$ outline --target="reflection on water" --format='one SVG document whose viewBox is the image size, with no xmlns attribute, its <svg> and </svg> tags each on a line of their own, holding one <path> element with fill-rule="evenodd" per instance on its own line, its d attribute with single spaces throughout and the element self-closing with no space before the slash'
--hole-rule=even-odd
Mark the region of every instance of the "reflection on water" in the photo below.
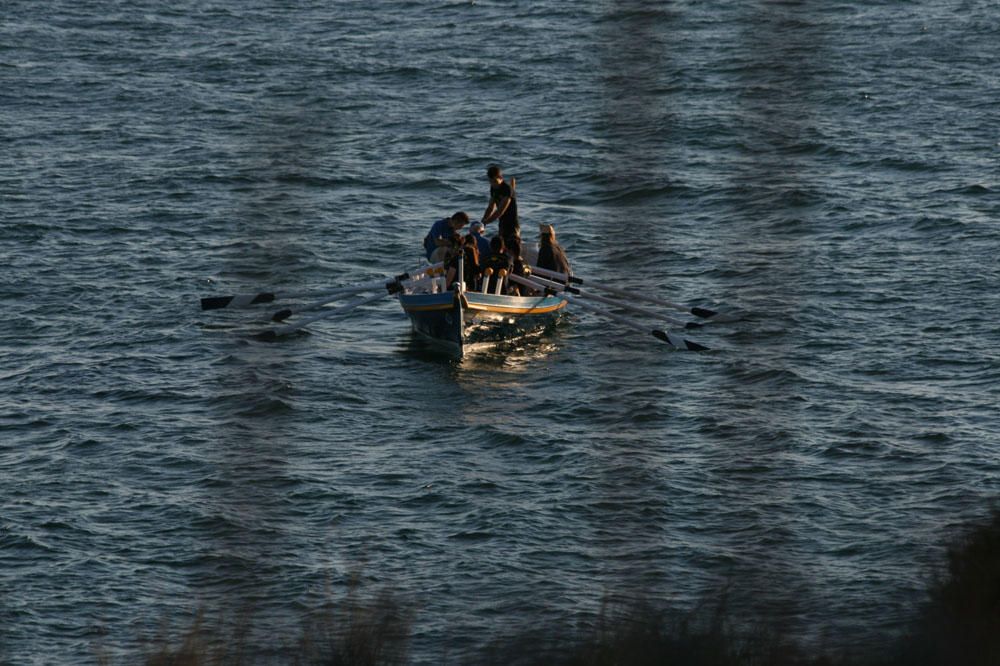
<svg viewBox="0 0 1000 666">
<path fill-rule="evenodd" d="M 447 365 L 452 371 L 452 376 L 461 383 L 463 379 L 475 374 L 488 372 L 497 377 L 514 377 L 530 368 L 537 367 L 538 362 L 544 362 L 562 347 L 561 325 L 557 320 L 542 329 L 497 342 L 485 342 L 466 345 L 464 358 L 458 359 L 452 357 L 440 347 L 411 331 L 400 337 L 396 352 L 419 361 Z"/>
</svg>

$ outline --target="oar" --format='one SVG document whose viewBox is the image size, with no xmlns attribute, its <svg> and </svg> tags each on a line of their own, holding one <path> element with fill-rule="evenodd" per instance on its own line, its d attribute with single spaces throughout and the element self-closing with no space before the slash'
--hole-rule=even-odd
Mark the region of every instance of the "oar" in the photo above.
<svg viewBox="0 0 1000 666">
<path fill-rule="evenodd" d="M 559 291 L 566 291 L 579 297 L 594 300 L 611 306 L 641 314 L 664 321 L 674 326 L 681 327 L 690 330 L 704 327 L 703 323 L 679 320 L 662 313 L 604 297 L 596 294 L 587 293 L 573 287 L 533 275 L 530 279 Z M 628 297 L 633 299 L 636 295 L 630 293 Z"/>
<path fill-rule="evenodd" d="M 323 292 L 263 292 L 252 294 L 210 297 L 201 298 L 201 310 L 223 309 L 227 307 L 242 308 L 257 304 L 268 303 L 278 300 L 293 300 L 307 298 L 314 298 L 324 296 Z M 344 287 L 345 289 L 354 287 L 377 288 L 388 284 L 405 280 L 430 270 L 433 266 L 415 268 L 391 278 L 383 278 L 377 281 Z"/>
<path fill-rule="evenodd" d="M 668 330 L 651 329 L 631 319 L 608 311 L 600 307 L 575 297 L 568 297 L 575 304 L 641 332 L 646 332 L 680 350 L 699 351 L 705 351 L 709 348 L 684 338 Z"/>
<path fill-rule="evenodd" d="M 395 284 L 394 282 L 384 283 L 380 282 L 369 283 L 352 287 L 347 287 L 335 290 L 323 295 L 319 300 L 299 307 L 282 309 L 272 315 L 271 320 L 275 322 L 281 322 L 293 315 L 303 312 L 320 308 L 344 296 L 367 291 L 384 286 L 389 286 Z"/>
<path fill-rule="evenodd" d="M 332 291 L 325 295 L 318 301 L 294 308 L 287 308 L 279 311 L 272 315 L 272 321 L 279 322 L 283 321 L 292 315 L 322 307 L 343 296 L 384 286 L 390 294 L 396 293 L 402 290 L 400 282 L 405 281 L 412 283 L 427 277 L 429 273 L 440 268 L 443 264 L 439 262 L 420 269 L 416 269 L 412 272 L 403 273 L 395 278 L 386 282 L 376 281 L 352 287 L 347 287 Z"/>
<path fill-rule="evenodd" d="M 205 297 L 200 299 L 202 310 L 221 309 L 226 307 L 243 308 L 253 305 L 272 302 L 278 300 L 309 298 L 320 295 L 319 292 L 261 292 L 256 294 L 248 294 L 227 296 Z"/>
<path fill-rule="evenodd" d="M 624 290 L 593 282 L 585 283 L 583 279 L 558 272 L 532 266 L 532 272 L 564 282 L 568 281 L 577 284 L 587 284 L 588 287 L 616 295 L 640 300 L 667 307 L 705 319 L 713 318 L 715 322 L 735 321 L 735 319 L 719 315 L 718 311 L 700 307 L 690 307 L 648 295 Z"/>
<path fill-rule="evenodd" d="M 262 332 L 259 337 L 265 340 L 273 340 L 279 337 L 291 334 L 314 322 L 334 316 L 346 313 L 358 307 L 382 298 L 386 297 L 389 293 L 380 293 L 372 296 L 365 297 L 336 308 L 330 309 L 292 324 L 279 327 Z"/>
<path fill-rule="evenodd" d="M 599 314 L 642 332 L 646 332 L 678 349 L 694 351 L 704 351 L 709 349 L 698 343 L 686 339 L 670 331 L 658 329 L 650 329 L 640 323 L 628 318 L 608 311 L 595 305 L 578 299 L 585 297 L 577 289 L 564 285 L 560 285 L 533 275 L 528 279 L 512 274 L 507 278 L 517 283 L 526 285 L 548 292 L 556 291 L 556 287 L 561 287 L 564 295 L 570 301 Z M 572 298 L 569 294 L 573 294 Z"/>
</svg>

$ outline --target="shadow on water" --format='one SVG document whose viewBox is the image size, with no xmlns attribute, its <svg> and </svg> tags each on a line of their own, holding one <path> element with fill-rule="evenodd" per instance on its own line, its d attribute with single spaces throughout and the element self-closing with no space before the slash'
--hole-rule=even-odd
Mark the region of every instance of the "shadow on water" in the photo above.
<svg viewBox="0 0 1000 666">
<path fill-rule="evenodd" d="M 677 20 L 675 13 L 659 4 L 640 0 L 626 0 L 610 4 L 600 20 L 596 35 L 599 69 L 597 79 L 604 92 L 599 97 L 603 102 L 593 134 L 604 143 L 603 167 L 594 186 L 598 200 L 605 206 L 604 221 L 605 251 L 602 256 L 612 270 L 631 272 L 650 248 L 660 248 L 660 225 L 634 224 L 633 219 L 656 219 L 649 207 L 669 194 L 671 183 L 668 161 L 677 121 L 670 94 L 671 79 L 678 75 L 671 32 Z M 625 213 L 638 207 L 637 214 Z"/>
<path fill-rule="evenodd" d="M 824 58 L 824 34 L 811 19 L 813 3 L 756 3 L 745 6 L 738 52 L 749 54 L 736 73 L 742 123 L 736 138 L 743 158 L 731 185 L 732 215 L 718 248 L 725 256 L 719 261 L 753 277 L 731 280 L 726 289 L 735 301 L 764 311 L 771 320 L 784 322 L 783 329 L 766 333 L 766 343 L 756 334 L 730 336 L 733 344 L 755 346 L 733 350 L 734 358 L 718 365 L 717 398 L 707 405 L 702 432 L 719 442 L 708 462 L 726 493 L 720 497 L 718 511 L 728 517 L 718 531 L 719 551 L 732 553 L 733 602 L 749 606 L 787 623 L 805 608 L 816 608 L 810 598 L 809 576 L 795 558 L 794 528 L 788 523 L 796 511 L 796 493 L 787 466 L 793 451 L 801 445 L 794 373 L 785 368 L 798 343 L 794 315 L 799 305 L 795 286 L 809 270 L 805 235 L 787 234 L 784 225 L 793 216 L 808 228 L 812 208 L 801 205 L 800 195 L 817 187 L 795 147 L 800 143 L 813 112 L 809 94 L 820 85 L 814 73 Z M 760 295 L 760 285 L 767 285 L 768 293 Z"/>
<path fill-rule="evenodd" d="M 303 352 L 293 339 L 270 343 L 220 336 L 218 375 L 212 380 L 220 393 L 213 402 L 219 427 L 213 453 L 219 467 L 215 477 L 200 487 L 210 522 L 201 528 L 210 561 L 193 573 L 193 587 L 201 591 L 208 608 L 254 609 L 255 621 L 273 611 L 272 624 L 288 611 L 275 601 L 287 597 L 286 578 L 281 569 L 287 568 L 296 538 L 289 528 L 284 500 L 289 475 L 286 471 L 289 442 L 294 442 L 297 425 L 296 400 L 297 362 Z M 295 181 L 311 177 L 331 136 L 311 128 L 322 127 L 306 109 L 275 110 L 260 119 L 239 138 L 243 141 L 238 188 L 234 188 L 231 235 L 241 238 L 237 251 L 227 255 L 222 274 L 252 282 L 247 292 L 259 284 L 285 284 L 312 263 L 313 257 L 299 230 L 305 206 L 298 205 Z"/>
<path fill-rule="evenodd" d="M 539 363 L 549 359 L 562 348 L 561 323 L 553 323 L 539 330 L 500 341 L 478 344 L 471 347 L 460 360 L 411 331 L 400 339 L 396 352 L 417 362 L 448 368 L 449 375 L 459 383 L 471 376 L 487 375 L 497 371 L 516 374 L 537 370 Z"/>
<path fill-rule="evenodd" d="M 884 636 L 881 644 L 863 650 L 846 646 L 835 654 L 801 646 L 786 628 L 778 629 L 765 617 L 737 613 L 723 598 L 708 598 L 702 611 L 686 612 L 649 604 L 605 605 L 595 628 L 537 626 L 527 631 L 512 627 L 493 627 L 487 648 L 470 659 L 439 659 L 437 663 L 453 663 L 585 666 L 667 664 L 711 666 L 937 666 L 994 666 L 1000 653 L 1000 634 L 996 609 L 996 582 L 1000 577 L 1000 512 L 994 510 L 991 517 L 949 536 L 947 558 L 928 586 L 925 600 L 902 634 Z M 364 665 L 409 663 L 408 645 L 412 634 L 412 612 L 387 592 L 371 598 L 358 597 L 351 592 L 342 601 L 330 598 L 322 612 L 305 615 L 297 633 L 271 632 L 271 642 L 285 646 L 279 663 Z M 173 636 L 164 635 L 145 660 L 133 661 L 150 665 L 266 663 L 248 643 L 245 628 L 236 622 L 222 630 L 206 631 L 200 617 L 189 630 Z"/>
<path fill-rule="evenodd" d="M 672 79 L 679 74 L 674 34 L 679 16 L 662 4 L 636 0 L 626 0 L 607 4 L 595 34 L 598 69 L 596 76 L 602 102 L 593 132 L 604 148 L 601 171 L 590 188 L 604 210 L 598 259 L 609 279 L 645 273 L 650 258 L 664 251 L 663 224 L 634 224 L 634 220 L 662 219 L 664 205 L 669 205 L 672 184 L 669 172 L 669 156 L 677 122 L 671 94 Z M 662 592 L 650 586 L 660 582 L 658 571 L 637 570 L 635 563 L 662 546 L 669 499 L 654 465 L 650 465 L 648 445 L 632 436 L 645 431 L 632 420 L 644 416 L 638 402 L 659 413 L 658 399 L 637 398 L 629 389 L 632 371 L 628 362 L 609 364 L 604 372 L 590 379 L 591 404 L 586 418 L 603 431 L 600 444 L 587 453 L 595 478 L 586 513 L 591 524 L 593 543 L 606 571 L 605 584 L 618 596 L 628 598 Z"/>
</svg>

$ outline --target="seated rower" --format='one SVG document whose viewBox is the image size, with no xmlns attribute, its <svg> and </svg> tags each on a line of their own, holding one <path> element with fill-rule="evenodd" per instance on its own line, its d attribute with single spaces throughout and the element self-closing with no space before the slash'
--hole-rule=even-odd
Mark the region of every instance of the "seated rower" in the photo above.
<svg viewBox="0 0 1000 666">
<path fill-rule="evenodd" d="M 480 270 L 475 238 L 470 234 L 463 238 L 457 234 L 453 238 L 453 244 L 444 263 L 447 267 L 446 282 L 450 291 L 458 278 L 458 271 L 459 261 L 464 261 L 463 272 L 465 291 L 472 291 L 476 289 Z"/>
<path fill-rule="evenodd" d="M 423 241 L 426 257 L 432 264 L 442 261 L 448 249 L 451 245 L 451 237 L 469 222 L 469 216 L 464 212 L 460 211 L 449 217 L 436 221 Z"/>
<path fill-rule="evenodd" d="M 476 221 L 471 224 L 469 233 L 476 238 L 478 256 L 484 259 L 490 255 L 490 240 L 484 236 L 485 230 L 485 225 L 480 221 Z"/>
<path fill-rule="evenodd" d="M 481 261 L 481 267 L 484 271 L 488 267 L 492 272 L 489 285 L 487 285 L 485 291 L 490 294 L 494 293 L 500 270 L 504 270 L 509 274 L 513 266 L 511 259 L 507 254 L 504 242 L 501 236 L 497 235 L 490 240 L 490 255 Z"/>
<path fill-rule="evenodd" d="M 530 270 L 524 261 L 521 256 L 521 242 L 519 236 L 512 236 L 507 241 L 507 252 L 512 264 L 511 274 L 517 275 L 526 278 L 530 276 Z M 506 293 L 513 296 L 530 295 L 531 289 L 525 286 L 509 281 L 507 287 Z"/>
<path fill-rule="evenodd" d="M 556 241 L 553 226 L 548 224 L 540 224 L 539 251 L 536 265 L 541 268 L 571 275 L 572 271 L 565 253 Z"/>
</svg>

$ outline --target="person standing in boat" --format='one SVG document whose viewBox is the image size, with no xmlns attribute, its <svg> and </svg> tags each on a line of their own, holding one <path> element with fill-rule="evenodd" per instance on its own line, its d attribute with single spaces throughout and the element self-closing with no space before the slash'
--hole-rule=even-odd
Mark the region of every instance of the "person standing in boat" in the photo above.
<svg viewBox="0 0 1000 666">
<path fill-rule="evenodd" d="M 423 241 L 426 257 L 432 264 L 442 261 L 452 243 L 452 237 L 469 222 L 469 216 L 464 212 L 460 211 L 449 217 L 436 221 Z"/>
<path fill-rule="evenodd" d="M 513 177 L 509 184 L 504 180 L 501 166 L 492 163 L 487 170 L 487 176 L 490 183 L 490 199 L 482 219 L 483 224 L 487 225 L 494 220 L 498 220 L 498 232 L 505 242 L 518 235 L 520 230 L 515 189 L 516 181 Z"/>
<path fill-rule="evenodd" d="M 565 253 L 556 241 L 554 227 L 548 224 L 540 224 L 539 248 L 536 266 L 541 268 L 571 275 L 572 271 Z"/>
</svg>

